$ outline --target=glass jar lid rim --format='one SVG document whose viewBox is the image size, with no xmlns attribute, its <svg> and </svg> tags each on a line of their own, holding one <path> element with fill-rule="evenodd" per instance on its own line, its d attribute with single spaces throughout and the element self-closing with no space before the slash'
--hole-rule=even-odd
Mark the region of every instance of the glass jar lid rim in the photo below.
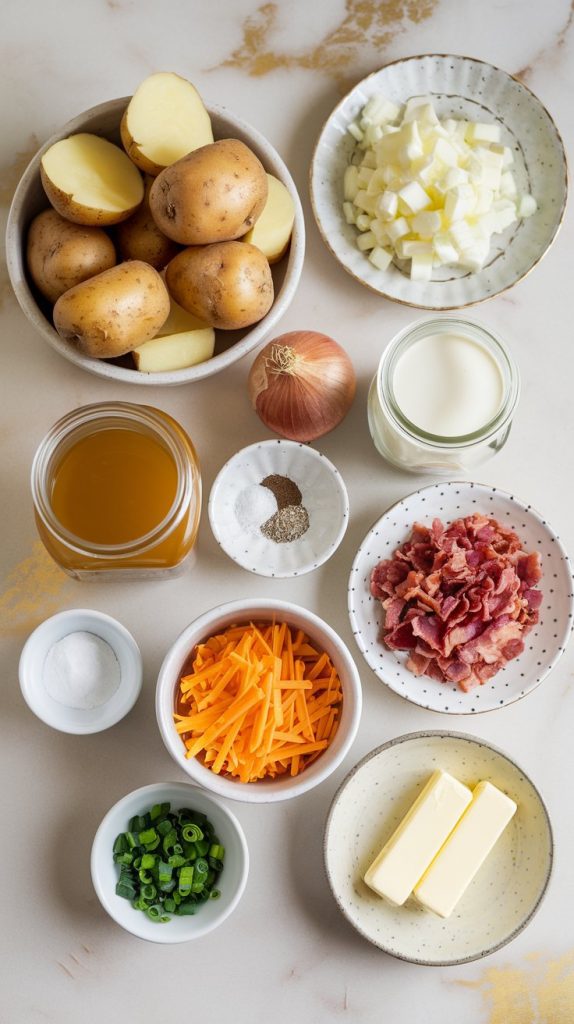
<svg viewBox="0 0 574 1024">
<path fill-rule="evenodd" d="M 185 512 L 186 496 L 190 494 L 193 484 L 183 452 L 181 439 L 171 425 L 169 414 L 152 406 L 128 402 L 106 402 L 90 404 L 76 408 L 59 419 L 42 439 L 35 454 L 31 471 L 31 484 L 35 508 L 47 527 L 58 535 L 67 546 L 80 553 L 87 553 L 106 559 L 114 559 L 137 552 L 144 552 L 154 546 L 166 531 L 175 527 Z M 92 419 L 104 426 L 107 420 L 120 420 L 146 426 L 162 438 L 175 462 L 177 473 L 177 489 L 169 509 L 160 522 L 145 534 L 128 541 L 117 544 L 101 544 L 86 540 L 64 527 L 54 514 L 43 486 L 43 471 L 47 470 L 59 447 Z"/>
<path fill-rule="evenodd" d="M 395 424 L 412 439 L 427 446 L 454 449 L 481 443 L 497 432 L 511 418 L 518 400 L 520 389 L 520 379 L 518 367 L 505 343 L 488 327 L 477 321 L 455 316 L 431 316 L 411 323 L 392 338 L 381 357 L 377 371 L 377 391 L 380 404 L 391 416 Z M 504 383 L 504 396 L 494 417 L 472 432 L 459 435 L 439 435 L 422 429 L 405 415 L 396 401 L 392 384 L 392 374 L 402 353 L 402 349 L 418 340 L 442 331 L 454 332 L 456 328 L 462 335 L 466 331 L 469 340 L 486 345 L 495 358 L 501 371 Z"/>
</svg>

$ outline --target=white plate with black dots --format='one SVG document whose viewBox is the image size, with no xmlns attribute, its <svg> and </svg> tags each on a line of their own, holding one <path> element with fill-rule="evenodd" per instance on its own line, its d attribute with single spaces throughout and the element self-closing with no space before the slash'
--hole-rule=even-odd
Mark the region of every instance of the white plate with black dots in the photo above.
<svg viewBox="0 0 574 1024">
<path fill-rule="evenodd" d="M 443 713 L 462 714 L 491 711 L 514 702 L 532 691 L 552 670 L 564 651 L 572 630 L 574 607 L 572 571 L 566 551 L 549 523 L 530 505 L 499 489 L 475 483 L 454 481 L 437 483 L 416 491 L 386 511 L 367 534 L 356 555 L 349 579 L 348 606 L 352 630 L 363 656 L 380 680 L 402 697 L 427 709 Z M 370 587 L 371 573 L 380 561 L 392 558 L 394 552 L 409 538 L 413 525 L 418 522 L 430 527 L 434 518 L 439 518 L 445 524 L 476 513 L 491 517 L 517 533 L 525 552 L 540 552 L 543 575 L 538 586 L 543 596 L 537 624 L 524 636 L 524 652 L 511 660 L 484 684 L 465 692 L 454 683 L 441 682 L 423 675 L 417 676 L 407 667 L 408 651 L 387 649 L 381 638 L 385 614 L 379 600 L 372 596 Z"/>
</svg>

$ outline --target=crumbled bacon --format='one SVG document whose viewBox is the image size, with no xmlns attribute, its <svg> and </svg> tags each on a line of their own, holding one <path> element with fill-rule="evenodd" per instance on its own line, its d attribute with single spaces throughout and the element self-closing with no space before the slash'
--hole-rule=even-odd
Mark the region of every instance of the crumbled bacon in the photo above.
<svg viewBox="0 0 574 1024">
<path fill-rule="evenodd" d="M 371 573 L 371 594 L 381 601 L 385 614 L 382 639 L 389 649 L 410 651 L 406 666 L 416 675 L 426 675 L 444 682 L 454 682 L 465 691 L 484 683 L 524 649 L 524 637 L 537 621 L 543 594 L 535 588 L 542 575 L 539 552 L 525 553 L 517 534 L 494 519 L 476 514 L 455 521 L 446 528 L 438 518 L 428 527 L 415 522 L 409 539 L 395 552 L 392 559 L 380 562 Z"/>
</svg>

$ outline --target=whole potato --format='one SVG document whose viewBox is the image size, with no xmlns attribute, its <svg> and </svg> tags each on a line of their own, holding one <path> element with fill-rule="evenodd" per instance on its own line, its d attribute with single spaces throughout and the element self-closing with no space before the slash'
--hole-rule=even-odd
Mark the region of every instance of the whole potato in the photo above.
<svg viewBox="0 0 574 1024">
<path fill-rule="evenodd" d="M 33 282 L 43 296 L 53 303 L 66 291 L 78 284 L 114 266 L 116 261 L 115 247 L 103 229 L 77 225 L 63 218 L 52 208 L 43 211 L 34 218 L 28 232 L 26 255 L 28 269 Z"/>
<path fill-rule="evenodd" d="M 161 231 L 174 241 L 186 245 L 200 245 L 239 238 L 251 228 L 264 208 L 268 190 L 267 175 L 260 161 L 244 143 L 234 139 L 218 141 L 195 150 L 162 171 L 151 186 L 149 203 L 153 217 Z"/>
<path fill-rule="evenodd" d="M 148 177 L 145 183 L 145 192 L 143 202 L 136 212 L 127 220 L 118 225 L 115 231 L 115 238 L 118 252 L 122 260 L 140 260 L 149 264 L 159 271 L 180 251 L 180 247 L 163 233 L 157 226 L 151 214 L 149 203 L 149 192 L 153 179 Z"/>
<path fill-rule="evenodd" d="M 170 301 L 166 287 L 157 271 L 143 261 L 130 261 L 118 265 L 72 288 L 59 298 L 53 310 L 54 324 L 60 336 L 77 346 L 83 354 L 95 358 L 113 358 L 131 351 L 156 335 L 169 315 Z"/>
<path fill-rule="evenodd" d="M 166 280 L 170 294 L 183 308 L 211 326 L 225 330 L 231 330 L 247 327 L 262 319 L 270 309 L 274 298 L 273 281 L 268 261 L 258 248 L 247 243 L 236 241 L 228 241 L 205 246 L 191 247 L 184 250 L 169 263 L 166 269 Z"/>
</svg>

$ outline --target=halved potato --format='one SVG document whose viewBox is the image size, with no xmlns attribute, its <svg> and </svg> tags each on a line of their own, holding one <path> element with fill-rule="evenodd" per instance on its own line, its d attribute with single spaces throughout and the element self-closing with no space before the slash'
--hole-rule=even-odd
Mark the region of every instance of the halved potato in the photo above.
<svg viewBox="0 0 574 1024">
<path fill-rule="evenodd" d="M 204 322 L 184 309 L 170 295 L 170 313 L 165 323 L 154 338 L 135 349 L 132 354 L 137 369 L 143 372 L 168 372 L 192 366 L 213 357 L 215 343 L 215 331 Z M 165 282 L 165 272 L 160 275 Z"/>
<path fill-rule="evenodd" d="M 290 193 L 284 184 L 271 174 L 267 174 L 268 184 L 267 200 L 262 212 L 254 225 L 242 240 L 258 247 L 264 254 L 271 264 L 279 261 L 287 250 L 293 228 L 295 213 L 295 206 Z"/>
<path fill-rule="evenodd" d="M 215 334 L 212 328 L 206 328 L 163 337 L 155 338 L 136 349 L 132 353 L 136 367 L 141 372 L 169 372 L 187 368 L 208 360 L 213 356 L 215 340 Z"/>
<path fill-rule="evenodd" d="M 105 139 L 89 133 L 79 133 L 56 143 L 48 149 L 41 159 L 41 180 L 49 201 L 59 214 L 69 221 L 90 226 L 103 226 L 118 223 L 128 218 L 137 208 L 144 198 L 144 185 L 140 173 L 122 149 Z"/>
<path fill-rule="evenodd" d="M 138 87 L 123 116 L 120 128 L 122 141 L 127 153 L 136 166 L 153 176 L 191 151 L 214 141 L 210 118 L 198 92 L 192 84 L 177 74 L 169 72 L 160 72 L 151 75 Z"/>
</svg>

